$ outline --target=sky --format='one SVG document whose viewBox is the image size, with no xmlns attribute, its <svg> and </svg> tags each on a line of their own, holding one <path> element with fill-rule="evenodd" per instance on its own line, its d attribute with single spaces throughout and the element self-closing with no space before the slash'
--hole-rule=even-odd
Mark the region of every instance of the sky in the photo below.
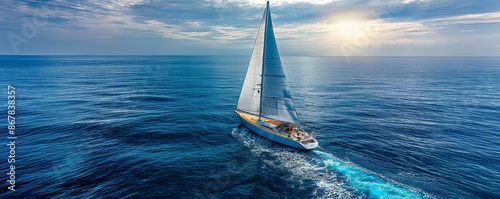
<svg viewBox="0 0 500 199">
<path fill-rule="evenodd" d="M 97 0 L 63 1 L 56 0 L 36 1 L 2 0 L 0 8 L 0 54 L 19 55 L 31 54 L 50 55 L 224 55 L 250 55 L 253 45 L 265 6 L 266 0 Z M 500 0 L 494 0 L 270 0 L 271 10 L 275 31 L 281 54 L 293 56 L 500 56 Z"/>
</svg>

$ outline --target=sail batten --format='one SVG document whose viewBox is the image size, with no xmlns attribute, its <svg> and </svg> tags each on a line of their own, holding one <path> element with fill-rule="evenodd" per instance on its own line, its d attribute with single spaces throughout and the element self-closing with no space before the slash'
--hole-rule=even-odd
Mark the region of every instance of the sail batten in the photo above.
<svg viewBox="0 0 500 199">
<path fill-rule="evenodd" d="M 238 103 L 237 109 L 255 114 L 264 117 L 292 123 L 299 123 L 297 115 L 288 87 L 285 73 L 283 69 L 274 33 L 270 10 L 268 1 L 259 29 L 243 86 Z"/>
</svg>

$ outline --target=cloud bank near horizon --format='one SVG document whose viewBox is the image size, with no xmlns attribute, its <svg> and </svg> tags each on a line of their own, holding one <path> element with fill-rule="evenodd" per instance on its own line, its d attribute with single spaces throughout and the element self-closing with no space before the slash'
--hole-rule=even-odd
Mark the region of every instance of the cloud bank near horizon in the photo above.
<svg viewBox="0 0 500 199">
<path fill-rule="evenodd" d="M 230 54 L 247 55 L 251 50 L 265 4 L 264 0 L 207 0 L 201 1 L 109 0 L 99 1 L 93 0 L 77 1 L 23 1 L 5 0 L 0 10 L 0 35 L 3 35 L 0 47 L 0 54 Z M 288 55 L 319 55 L 323 56 L 366 55 L 466 56 L 500 56 L 500 2 L 492 0 L 466 2 L 455 0 L 400 0 L 376 1 L 360 0 L 355 1 L 335 0 L 272 0 L 271 5 L 274 23 L 283 54 Z"/>
</svg>

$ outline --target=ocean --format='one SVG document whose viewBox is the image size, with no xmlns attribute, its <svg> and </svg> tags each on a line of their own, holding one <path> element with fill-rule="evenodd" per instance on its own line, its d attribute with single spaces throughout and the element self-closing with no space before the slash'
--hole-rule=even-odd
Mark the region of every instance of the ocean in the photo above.
<svg viewBox="0 0 500 199">
<path fill-rule="evenodd" d="M 500 198 L 500 57 L 352 57 L 349 62 L 343 57 L 283 57 L 291 92 L 300 119 L 307 129 L 314 130 L 320 145 L 316 150 L 302 151 L 279 145 L 256 135 L 242 125 L 233 111 L 237 102 L 249 59 L 245 56 L 0 56 L 0 123 L 2 160 L 0 171 L 8 173 L 10 165 L 15 165 L 15 191 L 9 190 L 9 174 L 3 176 L 0 198 Z M 8 84 L 15 89 L 15 164 L 9 163 L 8 117 Z"/>
</svg>

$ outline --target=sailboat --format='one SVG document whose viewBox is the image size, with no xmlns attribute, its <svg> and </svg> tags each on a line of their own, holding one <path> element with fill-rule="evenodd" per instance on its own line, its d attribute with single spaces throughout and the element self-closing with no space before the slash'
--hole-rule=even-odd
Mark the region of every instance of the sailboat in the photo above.
<svg viewBox="0 0 500 199">
<path fill-rule="evenodd" d="M 300 123 L 289 91 L 285 74 L 280 57 L 273 28 L 270 10 L 269 1 L 267 3 L 260 25 L 249 64 L 236 109 L 234 111 L 239 117 L 242 123 L 253 132 L 270 140 L 278 143 L 299 149 L 308 150 L 318 147 L 318 143 L 312 133 L 304 131 Z"/>
</svg>

